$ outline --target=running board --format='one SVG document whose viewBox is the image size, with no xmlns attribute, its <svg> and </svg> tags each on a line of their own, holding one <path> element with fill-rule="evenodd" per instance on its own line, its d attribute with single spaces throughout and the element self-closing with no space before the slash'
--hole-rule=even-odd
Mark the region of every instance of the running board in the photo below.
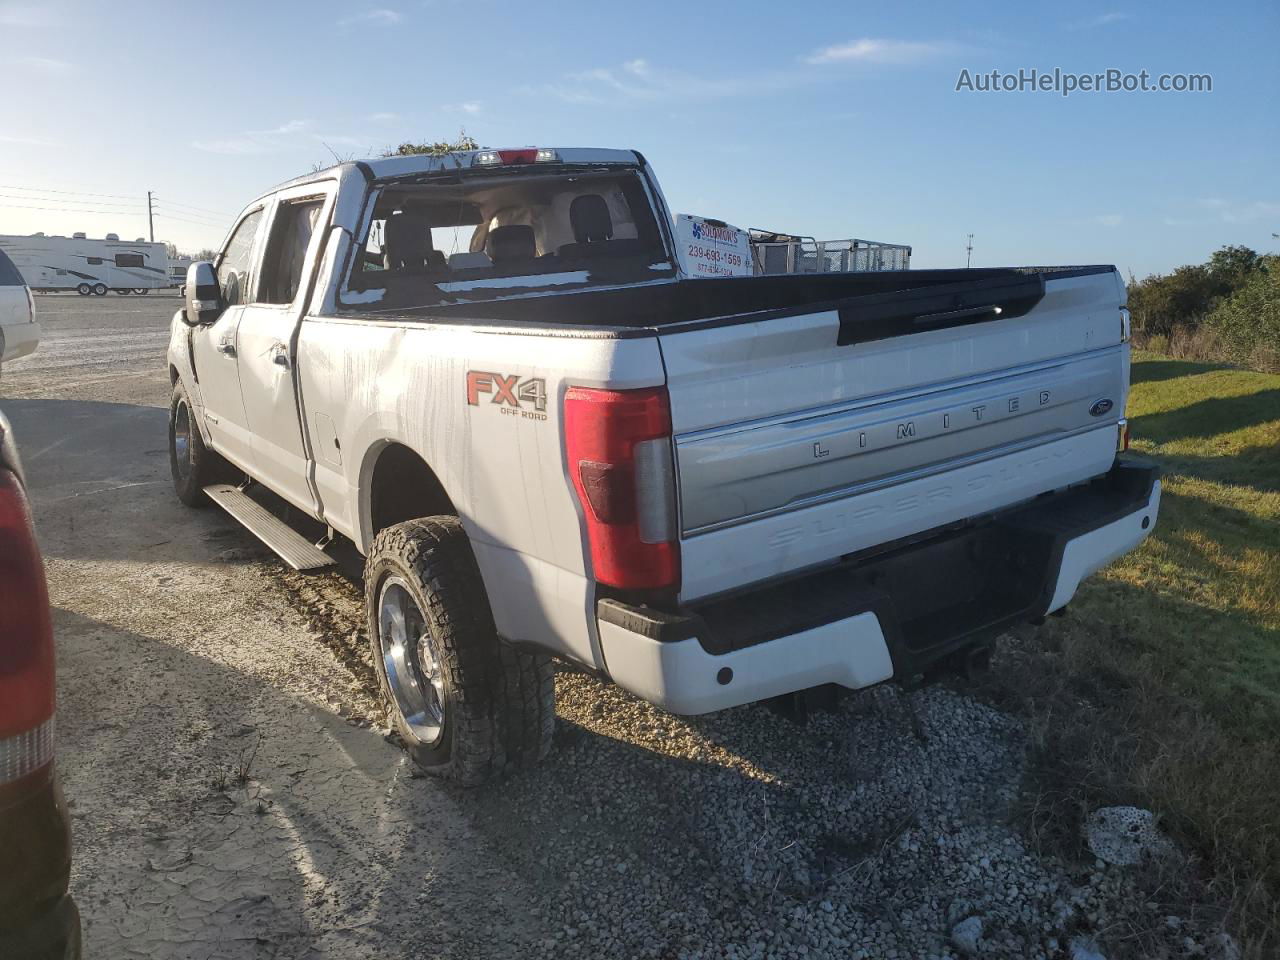
<svg viewBox="0 0 1280 960">
<path fill-rule="evenodd" d="M 228 484 L 213 484 L 203 488 L 205 494 L 252 533 L 294 569 L 300 571 L 316 569 L 335 564 L 335 560 L 248 496 L 238 487 Z"/>
</svg>

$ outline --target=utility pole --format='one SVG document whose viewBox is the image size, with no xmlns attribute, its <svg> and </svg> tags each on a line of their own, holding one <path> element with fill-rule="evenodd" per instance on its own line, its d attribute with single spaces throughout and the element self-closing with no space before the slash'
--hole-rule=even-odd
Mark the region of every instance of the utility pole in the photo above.
<svg viewBox="0 0 1280 960">
<path fill-rule="evenodd" d="M 152 192 L 148 190 L 147 195 L 148 215 L 149 225 L 150 241 L 154 244 L 154 224 L 152 202 Z"/>
<path fill-rule="evenodd" d="M 966 256 L 966 269 L 970 268 L 971 264 L 971 255 L 973 247 L 972 241 L 974 234 L 970 233 L 967 235 Z"/>
</svg>

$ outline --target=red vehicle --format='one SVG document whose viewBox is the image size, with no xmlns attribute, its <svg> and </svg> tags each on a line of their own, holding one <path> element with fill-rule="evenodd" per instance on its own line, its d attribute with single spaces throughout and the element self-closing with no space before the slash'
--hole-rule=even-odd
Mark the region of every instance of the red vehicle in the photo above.
<svg viewBox="0 0 1280 960">
<path fill-rule="evenodd" d="M 68 889 L 71 857 L 69 817 L 54 766 L 55 666 L 51 617 L 43 564 L 34 533 L 21 469 L 7 421 L 0 413 L 0 957 L 30 960 L 66 960 L 81 956 L 80 918 Z"/>
</svg>

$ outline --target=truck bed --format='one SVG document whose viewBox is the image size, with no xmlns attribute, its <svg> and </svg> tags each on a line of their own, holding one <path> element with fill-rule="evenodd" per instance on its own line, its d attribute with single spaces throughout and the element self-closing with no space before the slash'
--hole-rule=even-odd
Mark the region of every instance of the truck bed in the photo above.
<svg viewBox="0 0 1280 960">
<path fill-rule="evenodd" d="M 829 309 L 841 311 L 840 345 L 1027 313 L 1043 297 L 1045 281 L 1115 271 L 1112 265 L 1092 265 L 1077 267 L 920 270 L 859 273 L 769 276 L 668 281 L 575 291 L 505 289 L 506 299 L 417 307 L 408 302 L 398 306 L 384 301 L 377 310 L 350 311 L 353 315 L 438 321 L 461 320 L 472 323 L 519 327 L 537 326 L 569 331 L 583 327 L 612 329 L 622 335 L 650 335 L 652 331 L 740 323 Z M 938 316 L 963 310 L 970 311 L 963 316 Z M 982 308 L 1000 306 L 999 315 Z"/>
</svg>

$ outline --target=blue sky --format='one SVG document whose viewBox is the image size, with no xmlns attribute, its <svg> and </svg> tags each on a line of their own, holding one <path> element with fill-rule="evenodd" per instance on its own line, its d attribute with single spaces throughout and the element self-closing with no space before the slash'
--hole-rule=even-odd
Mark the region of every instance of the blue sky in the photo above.
<svg viewBox="0 0 1280 960">
<path fill-rule="evenodd" d="M 464 128 L 486 146 L 573 145 L 637 147 L 654 163 L 672 210 L 831 239 L 852 236 L 913 244 L 916 267 L 962 265 L 966 233 L 974 233 L 974 265 L 1112 262 L 1140 276 L 1202 259 L 1224 243 L 1280 250 L 1280 70 L 1280 6 L 1275 3 L 1032 4 L 909 4 L 647 3 L 376 0 L 372 3 L 16 3 L 0 2 L 0 231 L 145 235 L 145 191 L 158 194 L 157 236 L 189 249 L 220 243 L 229 216 L 260 191 L 331 157 L 366 155 L 404 139 L 436 139 Z M 1080 74 L 1107 70 L 1211 74 L 1212 93 L 956 93 L 958 75 L 1056 68 Z"/>
</svg>

